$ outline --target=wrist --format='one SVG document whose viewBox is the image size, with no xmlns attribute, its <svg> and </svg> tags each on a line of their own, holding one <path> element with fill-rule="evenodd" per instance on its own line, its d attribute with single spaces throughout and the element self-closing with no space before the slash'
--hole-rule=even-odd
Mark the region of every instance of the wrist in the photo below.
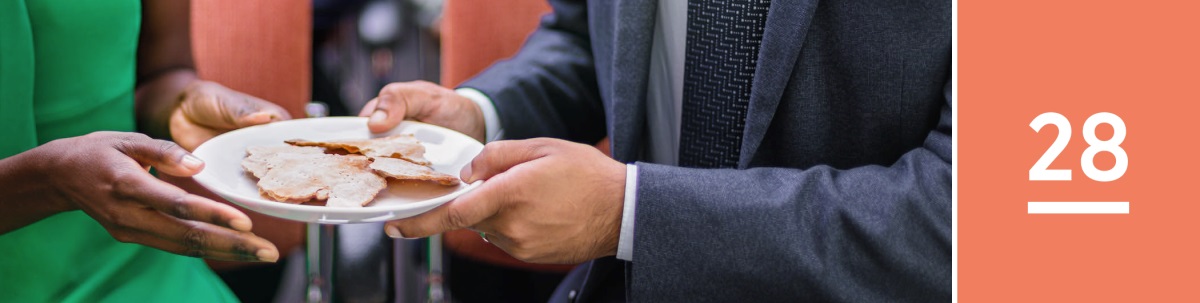
<svg viewBox="0 0 1200 303">
<path fill-rule="evenodd" d="M 54 164 L 69 160 L 63 158 L 61 153 L 53 152 L 70 143 L 62 142 L 67 139 L 58 139 L 38 147 L 5 159 L 0 167 L 0 179 L 5 186 L 8 198 L 12 198 L 17 201 L 27 201 L 30 208 L 47 216 L 58 213 L 78 209 L 65 194 L 65 190 L 61 188 L 62 183 L 50 173 L 56 169 Z"/>
<path fill-rule="evenodd" d="M 499 115 L 491 99 L 480 91 L 472 88 L 459 88 L 455 90 L 458 95 L 472 101 L 479 114 L 472 117 L 473 126 L 477 126 L 482 128 L 480 141 L 485 143 L 499 139 L 501 131 Z"/>
<path fill-rule="evenodd" d="M 467 102 L 471 110 L 469 110 L 471 118 L 468 120 L 472 123 L 467 128 L 471 131 L 468 135 L 483 143 L 487 143 L 489 140 L 487 129 L 486 121 L 484 118 L 483 109 L 475 102 Z"/>
<path fill-rule="evenodd" d="M 0 206 L 4 211 L 0 213 L 0 236 L 69 209 L 64 206 L 63 194 L 53 188 L 56 180 L 46 178 L 39 166 L 43 166 L 44 161 L 39 159 L 43 151 L 36 148 L 0 160 L 0 192 L 5 197 L 0 200 Z"/>
<path fill-rule="evenodd" d="M 609 210 L 607 223 L 602 230 L 604 231 L 601 247 L 602 256 L 612 256 L 617 255 L 620 242 L 620 237 L 623 221 L 624 205 L 626 190 L 626 185 L 627 169 L 626 165 L 609 159 L 612 168 L 608 170 L 609 179 L 609 188 L 607 192 L 614 193 L 606 200 L 606 204 L 611 206 L 605 209 Z"/>
</svg>

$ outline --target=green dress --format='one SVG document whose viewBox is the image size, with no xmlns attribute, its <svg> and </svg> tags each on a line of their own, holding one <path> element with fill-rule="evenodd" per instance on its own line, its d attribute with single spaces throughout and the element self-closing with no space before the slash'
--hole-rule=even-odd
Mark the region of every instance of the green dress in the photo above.
<svg viewBox="0 0 1200 303">
<path fill-rule="evenodd" d="M 0 158 L 8 157 L 55 139 L 82 135 L 99 130 L 134 131 L 133 91 L 135 83 L 135 63 L 141 12 L 140 0 L 0 0 Z M 220 279 L 199 259 L 174 255 L 144 246 L 117 242 L 95 221 L 79 210 L 53 216 L 0 236 L 0 302 L 209 302 L 238 301 Z"/>
</svg>

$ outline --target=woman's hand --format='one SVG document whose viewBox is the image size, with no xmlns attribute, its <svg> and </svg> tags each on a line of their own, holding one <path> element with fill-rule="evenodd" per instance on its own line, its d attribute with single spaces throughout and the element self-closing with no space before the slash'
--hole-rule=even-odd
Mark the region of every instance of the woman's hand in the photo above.
<svg viewBox="0 0 1200 303">
<path fill-rule="evenodd" d="M 228 205 L 190 194 L 151 175 L 146 169 L 153 167 L 159 172 L 177 176 L 191 176 L 201 171 L 205 163 L 172 142 L 152 139 L 139 133 L 97 132 L 85 136 L 56 140 L 26 152 L 20 160 L 36 167 L 37 178 L 50 185 L 41 196 L 61 205 L 60 210 L 81 210 L 96 220 L 118 241 L 142 244 L 176 254 L 223 260 L 275 262 L 279 254 L 273 244 L 251 233 L 251 221 L 245 214 Z"/>
<path fill-rule="evenodd" d="M 263 100 L 228 88 L 214 82 L 195 80 L 186 86 L 180 94 L 180 103 L 173 111 L 169 119 L 169 129 L 172 139 L 187 150 L 193 150 L 205 141 L 230 130 L 282 120 L 290 119 L 289 114 L 279 106 Z"/>
</svg>

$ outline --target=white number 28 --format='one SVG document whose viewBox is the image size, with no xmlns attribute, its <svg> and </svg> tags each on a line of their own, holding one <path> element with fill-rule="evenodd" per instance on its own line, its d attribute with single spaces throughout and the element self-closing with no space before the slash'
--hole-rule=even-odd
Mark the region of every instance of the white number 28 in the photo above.
<svg viewBox="0 0 1200 303">
<path fill-rule="evenodd" d="M 1083 135 L 1085 142 L 1089 144 L 1082 154 L 1080 160 L 1081 167 L 1087 177 L 1093 180 L 1103 182 L 1113 181 L 1122 177 L 1128 166 L 1128 155 L 1120 146 L 1126 136 L 1126 127 L 1122 119 L 1117 115 L 1106 112 L 1100 112 L 1091 116 L 1084 122 Z M 1072 172 L 1068 169 L 1048 169 L 1049 166 L 1065 148 L 1069 141 L 1071 133 L 1070 123 L 1066 117 L 1056 112 L 1047 112 L 1039 115 L 1032 120 L 1029 125 L 1035 132 L 1039 132 L 1043 126 L 1050 124 L 1056 125 L 1059 131 L 1057 138 L 1042 156 L 1029 170 L 1029 181 L 1068 181 L 1072 179 Z M 1109 170 L 1101 170 L 1095 167 L 1094 158 L 1099 152 L 1109 152 L 1116 158 L 1116 164 Z M 1105 140 L 1099 140 L 1096 135 L 1096 127 L 1102 123 L 1112 125 L 1114 131 L 1112 138 Z"/>
</svg>

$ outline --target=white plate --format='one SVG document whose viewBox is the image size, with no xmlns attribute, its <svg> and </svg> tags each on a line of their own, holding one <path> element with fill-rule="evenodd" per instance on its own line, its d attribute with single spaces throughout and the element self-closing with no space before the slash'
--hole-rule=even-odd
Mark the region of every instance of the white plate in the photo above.
<svg viewBox="0 0 1200 303">
<path fill-rule="evenodd" d="M 371 204 L 360 208 L 341 208 L 276 202 L 260 196 L 256 185 L 257 179 L 245 172 L 241 166 L 247 147 L 262 145 L 284 145 L 283 140 L 294 139 L 317 140 L 373 138 L 397 134 L 414 134 L 426 147 L 425 158 L 431 162 L 434 170 L 456 176 L 484 147 L 479 142 L 465 135 L 445 128 L 417 122 L 405 121 L 390 132 L 372 135 L 367 128 L 366 118 L 352 117 L 331 117 L 290 120 L 236 130 L 217 136 L 198 147 L 193 154 L 203 160 L 206 166 L 194 179 L 204 187 L 230 201 L 251 210 L 272 216 L 298 221 L 331 224 L 383 221 L 410 217 L 426 212 L 479 186 L 482 181 L 452 187 L 420 182 L 404 182 L 389 181 L 389 186 L 380 193 Z"/>
</svg>

